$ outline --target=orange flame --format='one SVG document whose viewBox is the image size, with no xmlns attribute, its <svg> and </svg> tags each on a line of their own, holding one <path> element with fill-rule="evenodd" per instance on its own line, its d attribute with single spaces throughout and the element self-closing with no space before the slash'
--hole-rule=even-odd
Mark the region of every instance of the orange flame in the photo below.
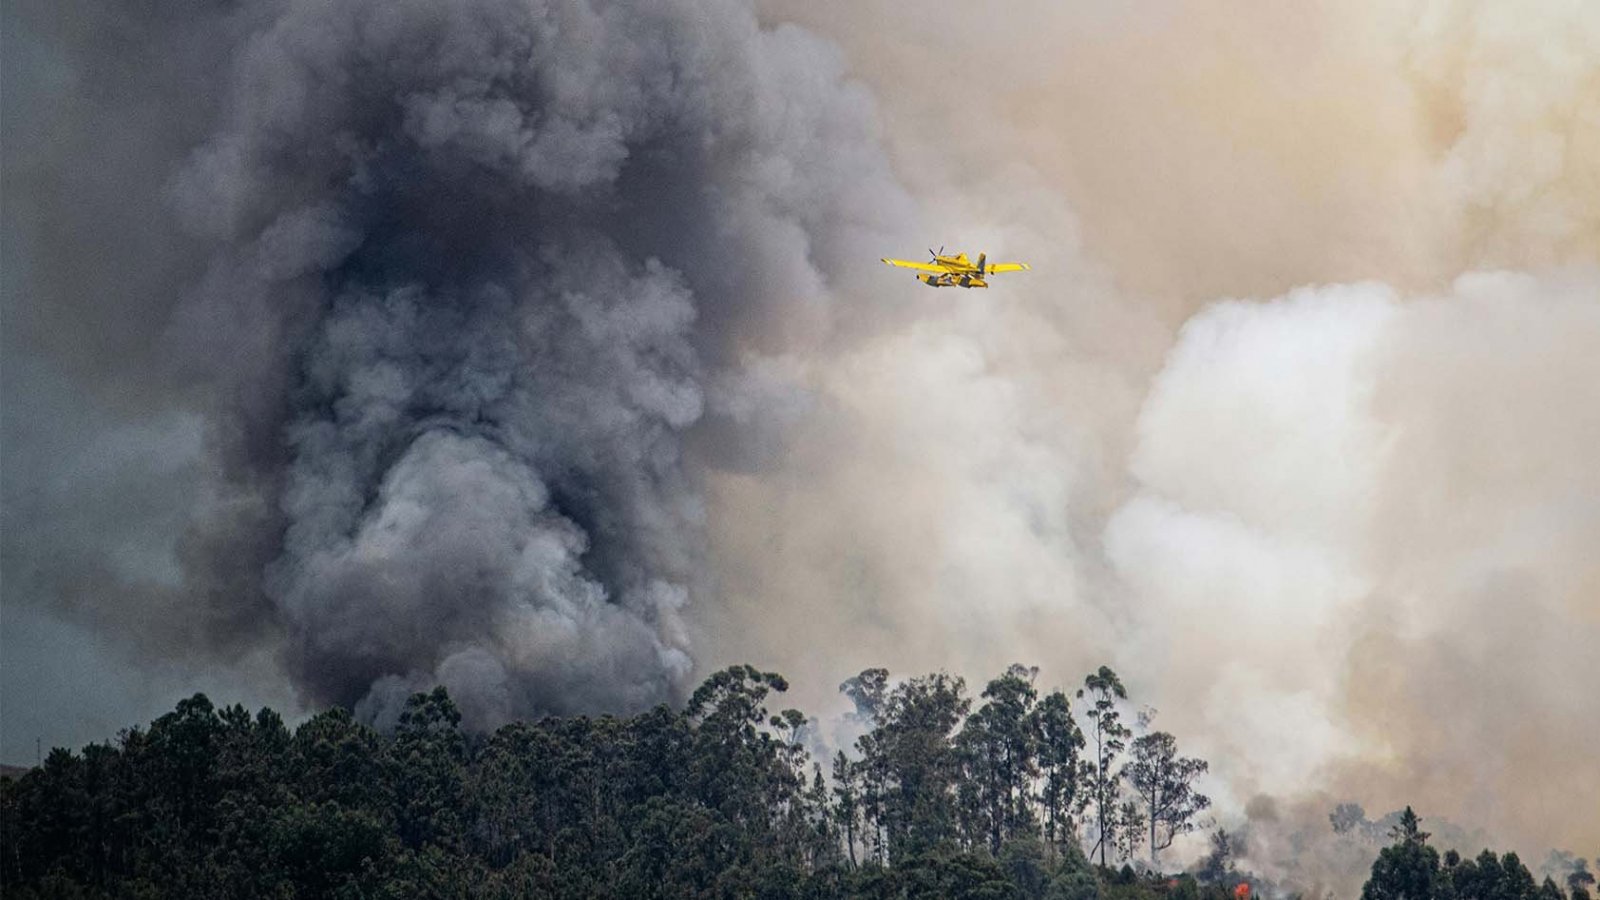
<svg viewBox="0 0 1600 900">
<path fill-rule="evenodd" d="M 1251 893 L 1250 885 L 1246 882 L 1241 882 L 1235 888 L 1233 894 L 1236 900 L 1249 900 Z"/>
</svg>

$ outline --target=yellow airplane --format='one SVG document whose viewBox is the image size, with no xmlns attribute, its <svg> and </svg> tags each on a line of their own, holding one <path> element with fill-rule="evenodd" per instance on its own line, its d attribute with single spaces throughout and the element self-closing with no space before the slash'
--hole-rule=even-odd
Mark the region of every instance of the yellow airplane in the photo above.
<svg viewBox="0 0 1600 900">
<path fill-rule="evenodd" d="M 943 255 L 943 247 L 938 253 L 930 250 L 931 262 L 923 263 L 882 257 L 882 262 L 891 266 L 916 270 L 922 274 L 915 275 L 919 281 L 931 287 L 988 288 L 985 276 L 998 273 L 1031 270 L 1030 264 L 1020 262 L 986 263 L 986 254 L 981 253 L 976 263 L 972 262 L 964 252 L 953 255 Z"/>
</svg>

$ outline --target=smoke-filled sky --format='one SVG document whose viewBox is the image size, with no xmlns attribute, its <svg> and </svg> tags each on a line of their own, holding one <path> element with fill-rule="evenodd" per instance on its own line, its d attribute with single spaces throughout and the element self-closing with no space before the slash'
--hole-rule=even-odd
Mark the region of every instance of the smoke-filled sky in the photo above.
<svg viewBox="0 0 1600 900">
<path fill-rule="evenodd" d="M 26 762 L 35 743 L 79 745 L 159 712 L 185 691 L 300 710 L 342 702 L 381 724 L 408 690 L 443 681 L 479 727 L 534 713 L 634 709 L 677 698 L 709 669 L 747 659 L 790 675 L 797 705 L 825 716 L 844 706 L 832 687 L 866 665 L 986 678 L 1021 660 L 1064 687 L 1109 662 L 1187 751 L 1209 758 L 1220 815 L 1267 827 L 1330 799 L 1416 807 L 1531 851 L 1600 841 L 1600 834 L 1600 118 L 1600 6 L 1586 2 L 1057 2 L 892 4 L 878 0 L 386 0 L 130 3 L 5 0 L 4 63 L 0 754 Z M 985 291 L 931 291 L 876 262 L 942 245 L 1034 264 Z"/>
</svg>

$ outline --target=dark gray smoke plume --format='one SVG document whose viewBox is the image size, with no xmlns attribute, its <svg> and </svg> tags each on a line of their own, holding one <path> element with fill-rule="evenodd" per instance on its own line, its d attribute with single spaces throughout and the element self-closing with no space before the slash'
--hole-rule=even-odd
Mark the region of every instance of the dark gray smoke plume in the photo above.
<svg viewBox="0 0 1600 900">
<path fill-rule="evenodd" d="M 800 29 L 764 30 L 740 3 L 575 0 L 285 0 L 225 10 L 87 12 L 88 29 L 43 11 L 33 17 L 69 51 L 113 56 L 83 69 L 165 68 L 168 77 L 102 85 L 109 92 L 166 91 L 169 105 L 139 128 L 195 138 L 152 150 L 140 174 L 163 178 L 144 214 L 151 229 L 176 221 L 185 261 L 165 266 L 150 310 L 121 297 L 123 314 L 161 320 L 159 365 L 128 351 L 133 378 L 160 369 L 203 409 L 218 466 L 184 548 L 183 611 L 198 641 L 280 639 L 285 664 L 308 701 L 355 703 L 381 721 L 410 688 L 442 680 L 480 726 L 531 712 L 635 708 L 670 698 L 692 667 L 683 607 L 702 592 L 703 507 L 686 438 L 694 430 L 713 436 L 698 453 L 720 465 L 747 465 L 738 435 L 762 432 L 743 369 L 763 352 L 827 337 L 827 281 L 852 237 L 903 204 L 875 142 L 870 105 L 842 79 L 836 53 Z M 174 43 L 201 45 L 176 58 L 146 55 Z M 89 228 L 71 219 L 65 240 L 88 242 Z"/>
</svg>

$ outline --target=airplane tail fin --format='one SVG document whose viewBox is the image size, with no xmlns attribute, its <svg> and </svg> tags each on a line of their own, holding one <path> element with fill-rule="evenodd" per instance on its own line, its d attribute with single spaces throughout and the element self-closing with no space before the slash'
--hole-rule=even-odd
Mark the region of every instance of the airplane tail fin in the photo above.
<svg viewBox="0 0 1600 900">
<path fill-rule="evenodd" d="M 985 267 L 986 257 L 986 253 L 980 253 L 977 263 L 977 269 L 980 276 L 986 273 Z"/>
</svg>

